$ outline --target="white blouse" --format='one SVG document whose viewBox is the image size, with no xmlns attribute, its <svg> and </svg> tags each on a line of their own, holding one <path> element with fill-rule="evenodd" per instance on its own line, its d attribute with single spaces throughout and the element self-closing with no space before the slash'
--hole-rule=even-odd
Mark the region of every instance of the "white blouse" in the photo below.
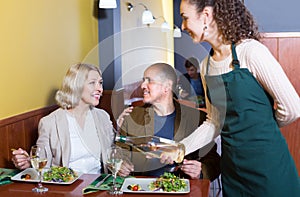
<svg viewBox="0 0 300 197">
<path fill-rule="evenodd" d="M 300 98 L 284 72 L 281 66 L 266 47 L 261 43 L 255 40 L 247 39 L 235 47 L 241 68 L 248 68 L 253 75 L 262 86 L 272 97 L 277 107 L 275 114 L 277 122 L 280 127 L 287 125 L 296 120 L 300 117 Z M 218 111 L 206 98 L 207 116 L 207 120 L 189 136 L 181 141 L 186 147 L 186 155 L 206 145 L 207 144 L 220 134 L 220 127 L 218 117 Z M 219 75 L 230 72 L 231 70 L 232 55 L 230 55 L 222 61 L 215 61 L 211 57 L 208 75 Z M 206 83 L 204 76 L 206 73 L 206 67 L 208 58 L 206 57 L 201 63 L 200 67 L 201 71 L 202 82 L 206 92 Z"/>
<path fill-rule="evenodd" d="M 84 129 L 81 128 L 78 123 L 74 117 L 67 113 L 67 118 L 69 126 L 70 139 L 71 145 L 71 152 L 69 166 L 73 169 L 80 172 L 94 174 L 99 174 L 101 169 L 100 156 L 101 148 L 94 121 L 90 110 L 87 114 Z"/>
</svg>

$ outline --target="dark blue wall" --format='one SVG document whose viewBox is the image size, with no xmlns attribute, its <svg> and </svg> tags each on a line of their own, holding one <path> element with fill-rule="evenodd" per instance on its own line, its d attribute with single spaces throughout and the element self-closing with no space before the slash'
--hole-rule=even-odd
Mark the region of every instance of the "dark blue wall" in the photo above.
<svg viewBox="0 0 300 197">
<path fill-rule="evenodd" d="M 283 1 L 275 0 L 265 0 L 261 1 L 245 0 L 245 5 L 250 11 L 253 15 L 258 25 L 261 32 L 300 32 L 300 21 L 299 23 L 300 15 L 300 0 L 287 0 Z"/>
<path fill-rule="evenodd" d="M 121 62 L 120 56 L 119 56 L 121 48 L 121 42 L 119 38 L 119 33 L 121 28 L 120 21 L 121 21 L 120 16 L 120 2 L 121 1 L 117 0 L 117 4 L 118 4 L 116 9 L 99 9 L 98 17 L 99 43 L 99 49 L 100 69 L 101 69 L 104 81 L 104 89 L 108 90 L 117 89 L 121 87 L 115 87 L 115 84 L 118 84 L 118 86 L 122 86 L 122 84 L 116 82 L 120 79 L 122 71 Z"/>
<path fill-rule="evenodd" d="M 300 32 L 300 1 L 298 0 L 285 0 L 287 1 L 271 0 L 256 1 L 250 0 L 244 0 L 246 6 L 250 11 L 254 17 L 259 27 L 259 32 Z M 178 39 L 174 39 L 174 50 L 177 51 L 180 49 L 186 51 L 186 53 L 194 54 L 194 47 L 190 44 L 183 45 Z M 181 27 L 180 4 L 180 0 L 174 0 L 174 22 L 177 26 Z M 176 70 L 183 72 L 185 68 L 183 67 L 184 63 L 184 58 L 179 55 L 175 53 L 174 61 Z M 209 51 L 209 47 L 206 43 L 201 45 Z M 202 60 L 199 58 L 200 62 Z"/>
</svg>

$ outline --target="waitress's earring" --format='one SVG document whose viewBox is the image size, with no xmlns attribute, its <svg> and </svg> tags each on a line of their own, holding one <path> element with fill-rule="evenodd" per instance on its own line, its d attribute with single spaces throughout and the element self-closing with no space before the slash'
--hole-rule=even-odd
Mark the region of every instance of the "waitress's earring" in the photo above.
<svg viewBox="0 0 300 197">
<path fill-rule="evenodd" d="M 208 36 L 207 28 L 208 29 L 207 25 L 206 24 L 203 29 L 205 38 L 207 36 Z"/>
</svg>

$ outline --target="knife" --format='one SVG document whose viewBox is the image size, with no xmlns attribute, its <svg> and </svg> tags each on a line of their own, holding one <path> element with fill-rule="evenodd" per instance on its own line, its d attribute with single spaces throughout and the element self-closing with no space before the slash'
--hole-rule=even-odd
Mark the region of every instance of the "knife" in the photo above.
<svg viewBox="0 0 300 197">
<path fill-rule="evenodd" d="M 95 186 L 95 187 L 99 187 L 103 182 L 111 176 L 111 174 L 106 175 L 101 181 L 99 181 Z"/>
</svg>

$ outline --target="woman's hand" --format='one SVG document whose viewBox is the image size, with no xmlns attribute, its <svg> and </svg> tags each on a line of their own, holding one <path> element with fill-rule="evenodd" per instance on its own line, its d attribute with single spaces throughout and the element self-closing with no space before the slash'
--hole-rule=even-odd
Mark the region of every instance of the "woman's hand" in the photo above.
<svg viewBox="0 0 300 197">
<path fill-rule="evenodd" d="M 28 153 L 24 150 L 20 148 L 17 150 L 13 150 L 12 153 L 12 160 L 16 168 L 20 169 L 21 170 L 28 168 L 31 166 L 30 163 L 30 158 Z"/>
<path fill-rule="evenodd" d="M 200 162 L 196 160 L 188 160 L 184 159 L 183 164 L 181 167 L 181 169 L 183 172 L 191 177 L 191 179 L 199 179 L 200 177 L 201 172 L 202 168 L 202 166 L 201 162 Z"/>
<path fill-rule="evenodd" d="M 124 121 L 124 117 L 129 115 L 132 111 L 133 110 L 133 106 L 130 107 L 126 108 L 125 108 L 118 118 L 117 120 L 117 124 L 119 128 L 121 127 Z"/>
<path fill-rule="evenodd" d="M 121 167 L 121 168 L 118 173 L 119 176 L 121 176 L 125 177 L 129 175 L 133 170 L 134 172 L 134 166 L 131 162 L 125 161 L 123 161 Z"/>
</svg>

